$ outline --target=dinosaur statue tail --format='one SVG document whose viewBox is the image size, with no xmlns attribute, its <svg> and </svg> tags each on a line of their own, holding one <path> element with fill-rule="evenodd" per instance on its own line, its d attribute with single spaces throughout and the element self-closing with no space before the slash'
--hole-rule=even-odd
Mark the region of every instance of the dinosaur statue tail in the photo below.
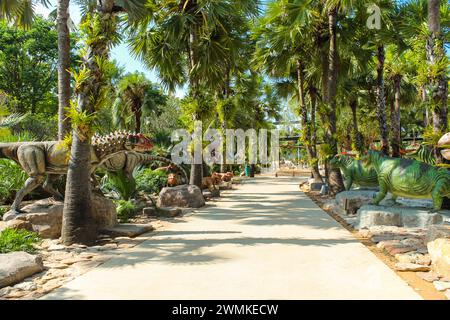
<svg viewBox="0 0 450 320">
<path fill-rule="evenodd" d="M 187 184 L 189 180 L 186 172 L 183 167 L 175 163 L 169 159 L 160 156 L 156 156 L 145 154 L 144 154 L 142 159 L 141 164 L 146 164 L 157 161 L 173 165 L 179 172 L 181 172 L 183 180 L 184 180 Z"/>
</svg>

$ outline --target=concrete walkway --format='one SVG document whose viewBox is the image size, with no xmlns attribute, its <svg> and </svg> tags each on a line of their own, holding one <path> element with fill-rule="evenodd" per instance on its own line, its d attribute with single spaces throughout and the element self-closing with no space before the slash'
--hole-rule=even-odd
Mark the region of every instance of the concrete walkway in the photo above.
<svg viewBox="0 0 450 320">
<path fill-rule="evenodd" d="M 47 295 L 43 299 L 420 299 L 419 295 L 348 232 L 298 190 L 299 178 L 279 178 L 259 177 L 246 183 L 219 201 L 174 221 L 168 228 L 157 233 L 150 239 L 114 258 Z"/>
</svg>

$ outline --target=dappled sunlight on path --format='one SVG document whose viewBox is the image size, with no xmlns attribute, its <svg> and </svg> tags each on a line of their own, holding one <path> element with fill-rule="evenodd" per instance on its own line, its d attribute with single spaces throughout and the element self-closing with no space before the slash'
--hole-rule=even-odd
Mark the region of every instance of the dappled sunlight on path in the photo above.
<svg viewBox="0 0 450 320">
<path fill-rule="evenodd" d="M 44 297 L 49 299 L 72 298 L 99 299 L 361 299 L 372 298 L 395 299 L 414 299 L 419 297 L 415 292 L 348 232 L 299 191 L 298 185 L 302 178 L 279 178 L 257 177 L 240 186 L 217 201 L 208 203 L 206 207 L 177 219 L 138 246 L 123 253 Z"/>
</svg>

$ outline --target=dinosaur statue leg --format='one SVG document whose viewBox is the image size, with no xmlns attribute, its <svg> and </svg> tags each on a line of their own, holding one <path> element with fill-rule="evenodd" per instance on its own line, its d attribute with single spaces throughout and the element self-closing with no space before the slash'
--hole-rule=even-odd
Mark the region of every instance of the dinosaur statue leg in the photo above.
<svg viewBox="0 0 450 320">
<path fill-rule="evenodd" d="M 17 192 L 15 199 L 11 207 L 11 211 L 17 214 L 21 213 L 25 213 L 19 209 L 19 207 L 24 197 L 31 192 L 37 187 L 42 184 L 45 178 L 43 175 L 39 175 L 41 176 L 32 177 L 28 178 L 25 183 L 23 187 Z"/>
<path fill-rule="evenodd" d="M 435 212 L 440 210 L 442 206 L 443 200 L 444 191 L 445 187 L 445 181 L 441 180 L 439 180 L 436 184 L 434 188 L 432 193 L 433 207 L 433 211 Z"/>
<path fill-rule="evenodd" d="M 54 187 L 54 183 L 60 176 L 61 175 L 49 174 L 46 179 L 43 185 L 43 189 L 49 193 L 53 196 L 55 200 L 60 201 L 62 201 L 64 198 L 60 192 Z"/>
<path fill-rule="evenodd" d="M 385 198 L 387 191 L 387 184 L 381 179 L 379 179 L 379 187 L 380 189 L 373 201 L 373 204 L 377 205 Z"/>
<path fill-rule="evenodd" d="M 351 189 L 353 182 L 353 180 L 350 176 L 346 181 L 345 186 L 345 190 L 347 190 L 347 191 Z"/>
<path fill-rule="evenodd" d="M 20 213 L 19 207 L 24 197 L 31 192 L 37 187 L 43 183 L 45 179 L 45 155 L 43 150 L 39 148 L 29 148 L 18 152 L 18 157 L 20 164 L 24 170 L 29 176 L 24 185 L 17 193 L 14 201 L 11 207 L 11 211 L 16 213 Z"/>
</svg>

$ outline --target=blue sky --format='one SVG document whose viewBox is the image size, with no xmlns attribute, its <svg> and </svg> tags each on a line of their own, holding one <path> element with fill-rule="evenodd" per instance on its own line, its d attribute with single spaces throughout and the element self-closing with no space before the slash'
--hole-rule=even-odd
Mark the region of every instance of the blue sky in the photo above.
<svg viewBox="0 0 450 320">
<path fill-rule="evenodd" d="M 145 73 L 150 80 L 159 84 L 159 80 L 155 71 L 149 69 L 142 63 L 138 60 L 132 57 L 130 54 L 126 44 L 122 44 L 113 48 L 111 54 L 111 58 L 117 60 L 119 64 L 125 67 L 126 72 L 132 72 L 137 71 Z M 56 0 L 50 0 L 51 7 L 47 8 L 38 2 L 36 9 L 36 13 L 47 17 L 50 12 L 56 8 Z M 81 15 L 78 6 L 71 2 L 69 10 L 71 18 L 75 24 L 79 23 Z M 184 96 L 185 92 L 184 88 L 180 88 L 175 94 L 178 98 Z"/>
</svg>

